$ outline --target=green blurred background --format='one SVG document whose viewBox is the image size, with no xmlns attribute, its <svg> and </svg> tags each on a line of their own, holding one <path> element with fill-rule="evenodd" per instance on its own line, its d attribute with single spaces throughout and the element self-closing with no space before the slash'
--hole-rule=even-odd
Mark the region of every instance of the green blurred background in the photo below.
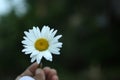
<svg viewBox="0 0 120 80">
<path fill-rule="evenodd" d="M 34 26 L 39 26 L 40 28 L 44 25 L 47 25 L 58 30 L 58 34 L 62 34 L 64 36 L 59 41 L 63 42 L 63 46 L 61 50 L 61 55 L 59 56 L 53 55 L 53 62 L 50 62 L 43 59 L 42 62 L 43 62 L 43 66 L 49 66 L 53 68 L 57 69 L 60 80 L 120 80 L 120 41 L 119 37 L 120 33 L 120 1 L 118 0 L 0 0 L 0 80 L 14 80 L 16 76 L 23 72 L 27 67 L 31 64 L 30 61 L 29 55 L 25 55 L 21 51 L 23 48 L 21 42 L 23 39 L 24 34 L 23 32 L 33 27 Z M 3 5 L 4 2 L 7 5 Z"/>
</svg>

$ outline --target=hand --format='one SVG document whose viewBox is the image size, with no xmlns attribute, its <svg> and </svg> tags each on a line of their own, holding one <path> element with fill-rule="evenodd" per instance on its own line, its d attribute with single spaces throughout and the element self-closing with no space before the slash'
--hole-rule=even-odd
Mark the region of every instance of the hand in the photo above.
<svg viewBox="0 0 120 80">
<path fill-rule="evenodd" d="M 36 80 L 58 80 L 58 76 L 56 70 L 54 69 L 49 68 L 51 67 L 45 67 L 42 69 L 37 67 L 40 66 L 36 63 L 34 63 L 26 69 L 23 73 L 16 78 L 16 80 L 19 80 L 21 77 L 26 76 L 30 76 Z"/>
</svg>

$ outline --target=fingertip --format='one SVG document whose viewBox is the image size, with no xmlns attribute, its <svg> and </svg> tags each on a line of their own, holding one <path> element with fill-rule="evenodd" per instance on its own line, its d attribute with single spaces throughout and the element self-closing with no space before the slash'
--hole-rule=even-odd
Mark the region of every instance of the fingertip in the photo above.
<svg viewBox="0 0 120 80">
<path fill-rule="evenodd" d="M 20 75 L 21 77 L 24 76 L 28 75 L 29 76 L 33 76 L 34 74 L 28 69 L 27 69 Z"/>
<path fill-rule="evenodd" d="M 48 74 L 50 71 L 50 67 L 44 67 L 43 70 L 45 73 L 46 74 Z"/>
<path fill-rule="evenodd" d="M 35 77 L 34 75 L 35 80 L 45 80 L 45 75 L 43 70 L 39 68 L 35 71 Z"/>
<path fill-rule="evenodd" d="M 50 70 L 50 67 L 44 67 L 43 70 Z"/>
<path fill-rule="evenodd" d="M 44 72 L 39 68 L 38 68 L 35 73 L 35 74 L 39 74 Z"/>
<path fill-rule="evenodd" d="M 36 61 L 35 63 L 34 63 L 28 67 L 28 71 L 29 69 L 33 74 L 37 68 L 38 68 L 39 64 L 38 65 Z"/>
<path fill-rule="evenodd" d="M 51 73 L 53 74 L 57 74 L 57 71 L 55 69 L 51 69 Z"/>
<path fill-rule="evenodd" d="M 36 62 L 35 62 L 31 65 L 36 66 L 38 67 L 40 65 Z"/>
<path fill-rule="evenodd" d="M 55 74 L 52 78 L 52 80 L 59 80 L 58 76 L 56 75 Z"/>
<path fill-rule="evenodd" d="M 50 72 L 47 72 L 47 79 L 53 80 L 52 78 L 55 78 L 53 79 L 56 80 L 57 80 L 57 71 L 54 69 L 49 69 L 48 71 Z M 55 76 L 56 77 L 54 77 L 54 76 Z"/>
</svg>

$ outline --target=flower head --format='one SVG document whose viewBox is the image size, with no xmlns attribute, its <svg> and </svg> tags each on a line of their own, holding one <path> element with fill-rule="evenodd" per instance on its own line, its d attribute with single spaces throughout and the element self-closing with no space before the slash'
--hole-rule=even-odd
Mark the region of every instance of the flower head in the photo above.
<svg viewBox="0 0 120 80">
<path fill-rule="evenodd" d="M 37 27 L 33 27 L 33 29 L 29 29 L 28 33 L 27 31 L 24 31 L 25 35 L 23 38 L 25 39 L 22 41 L 22 42 L 24 49 L 21 51 L 26 53 L 24 54 L 30 54 L 31 62 L 34 62 L 36 59 L 36 61 L 38 64 L 42 61 L 41 60 L 43 57 L 47 60 L 52 61 L 52 54 L 57 54 L 57 55 L 61 53 L 59 52 L 61 47 L 62 47 L 62 42 L 59 42 L 58 39 L 59 39 L 63 36 L 62 35 L 58 35 L 56 36 L 54 35 L 58 32 L 56 31 L 58 30 L 50 29 L 51 28 L 47 26 L 43 26 L 43 27 L 40 32 L 40 29 Z"/>
</svg>

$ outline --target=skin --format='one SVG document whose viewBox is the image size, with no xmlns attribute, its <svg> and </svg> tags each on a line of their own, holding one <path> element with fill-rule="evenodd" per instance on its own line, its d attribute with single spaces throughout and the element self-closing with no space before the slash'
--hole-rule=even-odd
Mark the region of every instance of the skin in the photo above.
<svg viewBox="0 0 120 80">
<path fill-rule="evenodd" d="M 15 80 L 19 80 L 21 77 L 26 76 L 30 76 L 34 78 L 36 80 L 58 80 L 58 76 L 56 70 L 49 67 L 45 67 L 42 69 L 37 67 L 40 66 L 36 63 L 34 63 L 28 67 L 23 73 L 18 76 Z"/>
</svg>

